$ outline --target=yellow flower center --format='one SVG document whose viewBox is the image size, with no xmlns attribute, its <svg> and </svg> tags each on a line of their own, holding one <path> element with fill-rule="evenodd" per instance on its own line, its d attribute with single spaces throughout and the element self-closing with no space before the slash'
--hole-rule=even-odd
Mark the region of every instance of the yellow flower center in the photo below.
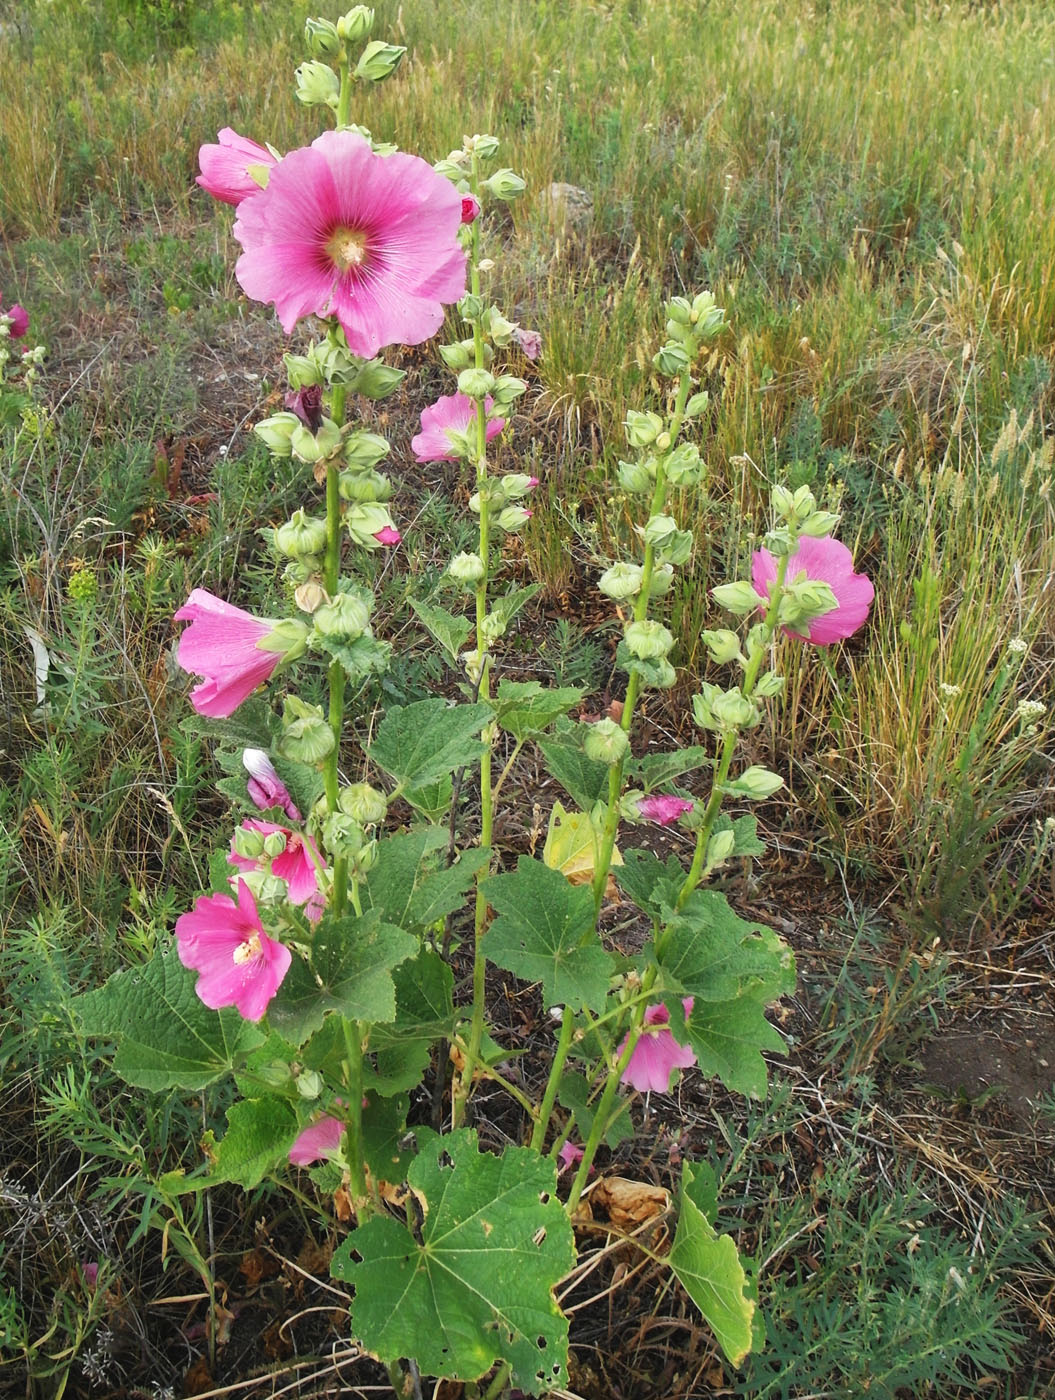
<svg viewBox="0 0 1055 1400">
<path fill-rule="evenodd" d="M 236 947 L 233 954 L 233 961 L 235 965 L 240 965 L 252 959 L 260 956 L 262 951 L 259 935 L 254 932 L 248 939 Z"/>
<path fill-rule="evenodd" d="M 325 251 L 341 273 L 362 265 L 366 256 L 366 237 L 365 232 L 338 225 L 325 244 Z"/>
</svg>

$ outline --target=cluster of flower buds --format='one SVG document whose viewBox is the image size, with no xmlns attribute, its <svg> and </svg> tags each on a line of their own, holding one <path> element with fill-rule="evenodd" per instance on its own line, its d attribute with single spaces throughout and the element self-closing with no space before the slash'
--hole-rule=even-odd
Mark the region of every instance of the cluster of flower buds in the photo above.
<svg viewBox="0 0 1055 1400">
<path fill-rule="evenodd" d="M 406 51 L 405 47 L 392 45 L 374 39 L 366 43 L 352 68 L 350 49 L 366 41 L 374 23 L 374 10 L 358 4 L 335 22 L 321 18 L 308 18 L 305 23 L 304 40 L 311 57 L 295 70 L 296 98 L 305 105 L 326 105 L 336 112 L 340 97 L 340 80 L 332 64 L 348 64 L 355 79 L 371 82 L 383 81 L 396 70 Z"/>
<path fill-rule="evenodd" d="M 389 801 L 383 792 L 364 782 L 340 788 L 336 810 L 332 810 L 324 797 L 315 806 L 314 815 L 321 827 L 323 844 L 332 857 L 347 860 L 350 879 L 360 882 L 376 862 L 378 849 L 375 831 L 384 821 Z"/>
</svg>

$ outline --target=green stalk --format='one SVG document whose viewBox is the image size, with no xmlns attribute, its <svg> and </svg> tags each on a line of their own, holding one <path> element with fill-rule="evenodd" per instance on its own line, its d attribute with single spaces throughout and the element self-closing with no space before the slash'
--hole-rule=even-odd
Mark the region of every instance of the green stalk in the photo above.
<svg viewBox="0 0 1055 1400">
<path fill-rule="evenodd" d="M 622 791 L 624 759 L 610 768 L 607 810 L 592 887 L 596 914 L 600 913 L 619 822 L 619 801 Z M 673 450 L 680 432 L 691 387 L 691 374 L 686 370 L 680 376 L 674 411 L 669 430 L 670 444 L 657 463 L 656 481 L 648 518 L 663 513 L 666 502 L 667 485 L 665 469 L 668 455 Z M 641 588 L 634 606 L 634 621 L 646 620 L 650 598 L 650 588 L 655 566 L 655 545 L 647 540 L 644 553 Z M 635 671 L 629 677 L 620 726 L 629 735 L 640 688 L 640 676 Z"/>
<path fill-rule="evenodd" d="M 348 1096 L 345 1106 L 346 1116 L 349 1173 L 352 1196 L 358 1213 L 368 1199 L 365 1169 L 362 1152 L 362 1026 L 358 1021 L 342 1016 L 346 1055 L 344 1067 Z"/>
<path fill-rule="evenodd" d="M 530 1146 L 540 1153 L 542 1150 L 564 1067 L 572 1044 L 574 1029 L 574 1017 L 570 1007 L 566 1005 L 563 1009 L 560 1032 L 554 1059 L 532 1136 Z"/>
<path fill-rule="evenodd" d="M 677 912 L 682 909 L 701 878 L 711 831 L 723 801 L 724 789 L 739 735 L 735 730 L 725 734 L 712 788 L 699 830 L 689 873 L 680 891 L 675 908 Z M 749 699 L 753 693 L 761 666 L 776 629 L 778 613 L 790 556 L 781 556 L 764 620 L 765 636 L 748 663 L 741 689 L 745 698 Z"/>
</svg>

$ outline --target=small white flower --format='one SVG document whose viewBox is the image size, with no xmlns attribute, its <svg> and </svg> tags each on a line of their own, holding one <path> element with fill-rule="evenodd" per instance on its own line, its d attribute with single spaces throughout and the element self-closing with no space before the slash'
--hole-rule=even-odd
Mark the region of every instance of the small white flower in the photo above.
<svg viewBox="0 0 1055 1400">
<path fill-rule="evenodd" d="M 1008 650 L 1015 654 L 1021 655 L 1026 653 L 1029 649 L 1029 644 L 1023 637 L 1015 637 L 1008 642 Z"/>
<path fill-rule="evenodd" d="M 958 685 L 944 682 L 939 682 L 939 688 L 943 696 L 950 699 L 959 696 L 962 692 L 962 687 Z"/>
<path fill-rule="evenodd" d="M 1016 711 L 1017 717 L 1024 721 L 1032 722 L 1040 718 L 1046 711 L 1046 707 L 1042 702 L 1025 699 L 1019 701 Z"/>
</svg>

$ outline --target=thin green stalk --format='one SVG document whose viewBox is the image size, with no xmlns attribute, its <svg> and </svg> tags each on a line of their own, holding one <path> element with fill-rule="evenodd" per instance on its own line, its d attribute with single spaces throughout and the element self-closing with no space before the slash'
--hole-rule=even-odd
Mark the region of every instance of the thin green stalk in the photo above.
<svg viewBox="0 0 1055 1400">
<path fill-rule="evenodd" d="M 503 1362 L 483 1395 L 482 1400 L 496 1400 L 505 1388 L 509 1380 L 511 1369 L 510 1362 Z"/>
<path fill-rule="evenodd" d="M 543 1098 L 533 1132 L 530 1146 L 541 1153 L 564 1067 L 572 1044 L 574 1029 L 574 1016 L 570 1007 L 565 1005 L 562 1014 L 561 1027 L 554 1059 Z"/>
<path fill-rule="evenodd" d="M 346 1053 L 345 1072 L 348 1099 L 345 1105 L 346 1115 L 349 1172 L 352 1195 L 358 1211 L 361 1202 L 365 1202 L 368 1196 L 362 1149 L 362 1028 L 359 1022 L 347 1017 L 342 1017 Z"/>
<path fill-rule="evenodd" d="M 336 810 L 339 784 L 339 754 L 343 720 L 346 683 L 346 673 L 341 663 L 334 658 L 328 667 L 329 704 L 329 722 L 334 738 L 334 745 L 323 766 L 323 776 L 326 799 L 331 810 Z M 338 463 L 331 458 L 326 467 L 326 547 L 324 563 L 324 584 L 326 592 L 333 598 L 339 590 L 341 542 L 340 538 L 341 512 Z M 334 861 L 333 906 L 336 915 L 343 914 L 347 896 L 347 858 L 340 856 Z M 340 426 L 344 423 L 347 390 L 344 386 L 334 385 L 331 396 L 331 413 L 334 421 Z"/>
<path fill-rule="evenodd" d="M 710 835 L 724 797 L 724 789 L 739 735 L 735 730 L 725 734 L 710 794 L 698 832 L 693 857 L 686 880 L 681 889 L 675 907 L 676 911 L 680 911 L 699 882 L 702 875 Z M 750 698 L 758 679 L 758 675 L 776 629 L 778 613 L 790 557 L 785 555 L 780 558 L 764 620 L 765 636 L 748 662 L 741 690 L 745 698 Z"/>
</svg>

